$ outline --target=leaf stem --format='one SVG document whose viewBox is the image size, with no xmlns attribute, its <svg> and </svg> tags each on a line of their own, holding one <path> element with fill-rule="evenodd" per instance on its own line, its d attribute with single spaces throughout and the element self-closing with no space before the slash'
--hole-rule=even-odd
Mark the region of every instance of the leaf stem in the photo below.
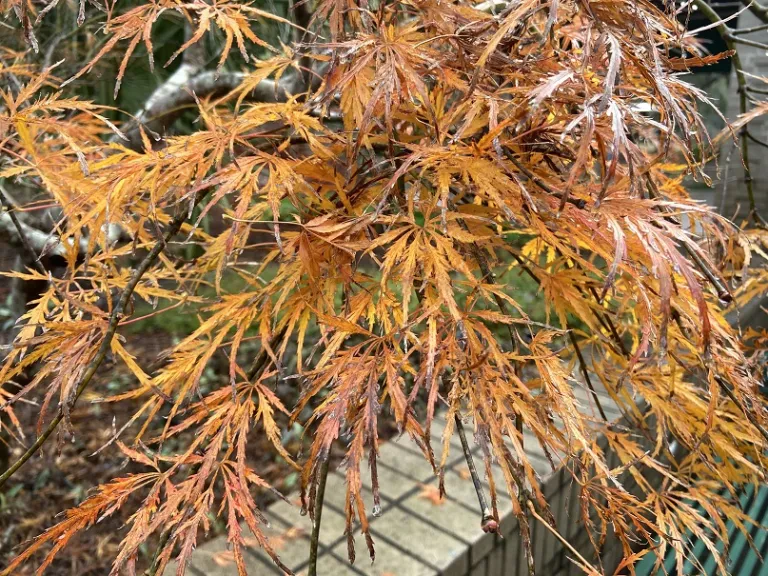
<svg viewBox="0 0 768 576">
<path fill-rule="evenodd" d="M 578 344 L 572 328 L 569 322 L 566 326 L 572 346 L 573 346 L 580 364 L 580 369 L 587 385 L 591 392 L 597 408 L 601 416 L 606 422 L 610 422 L 602 406 L 597 393 L 591 381 L 582 352 Z M 538 284 L 540 284 L 540 279 L 535 274 L 523 261 L 518 255 L 513 253 L 513 256 L 524 271 Z M 625 352 L 625 349 L 614 326 L 612 332 L 620 346 Z"/>
</svg>

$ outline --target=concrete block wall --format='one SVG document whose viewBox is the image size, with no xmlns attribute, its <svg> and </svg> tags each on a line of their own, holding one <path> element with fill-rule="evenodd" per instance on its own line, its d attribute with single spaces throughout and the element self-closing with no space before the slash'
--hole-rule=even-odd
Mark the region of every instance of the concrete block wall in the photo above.
<svg viewBox="0 0 768 576">
<path fill-rule="evenodd" d="M 721 151 L 720 172 L 721 181 L 716 182 L 710 192 L 700 195 L 702 199 L 719 210 L 725 216 L 733 219 L 737 223 L 748 214 L 749 203 L 747 189 L 744 180 L 744 171 L 739 148 L 730 141 L 725 143 Z M 755 198 L 758 209 L 764 218 L 768 218 L 768 152 L 768 148 L 753 142 L 749 142 L 750 166 Z M 768 52 L 759 48 L 741 45 L 738 50 L 746 72 L 768 78 Z M 733 72 L 730 82 L 727 118 L 732 121 L 736 119 L 740 110 L 736 78 Z M 749 130 L 757 138 L 768 144 L 768 114 L 750 123 Z M 738 28 L 754 27 L 762 23 L 748 11 L 739 15 Z M 768 30 L 749 35 L 750 39 L 768 43 Z M 768 83 L 761 84 L 759 80 L 749 79 L 750 84 L 764 89 L 768 88 Z M 760 100 L 768 99 L 765 95 L 755 95 Z"/>
</svg>

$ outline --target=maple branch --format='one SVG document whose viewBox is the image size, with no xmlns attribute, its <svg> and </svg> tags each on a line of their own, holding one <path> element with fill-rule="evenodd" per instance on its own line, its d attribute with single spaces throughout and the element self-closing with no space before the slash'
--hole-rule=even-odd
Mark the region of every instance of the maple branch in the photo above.
<svg viewBox="0 0 768 576">
<path fill-rule="evenodd" d="M 568 202 L 580 209 L 586 208 L 586 202 L 582 199 L 572 199 L 566 194 L 555 191 L 520 162 L 510 150 L 504 149 L 503 151 L 505 156 L 516 166 L 521 173 L 542 190 L 552 196 L 560 199 L 563 203 Z"/>
<path fill-rule="evenodd" d="M 569 543 L 567 539 L 562 536 L 559 531 L 553 527 L 543 518 L 538 514 L 532 501 L 529 499 L 527 503 L 532 516 L 537 520 L 547 529 L 566 547 L 578 558 L 581 563 L 581 567 L 589 569 L 587 573 L 596 574 L 602 573 L 593 566 Z"/>
<path fill-rule="evenodd" d="M 139 126 L 143 126 L 153 132 L 160 131 L 179 115 L 182 108 L 195 103 L 195 99 L 230 92 L 239 86 L 248 75 L 242 72 L 226 72 L 219 74 L 214 71 L 197 72 L 192 65 L 182 64 L 167 81 L 157 88 L 124 131 L 129 141 L 128 146 L 135 149 L 141 146 Z M 292 92 L 294 87 L 294 76 L 288 76 L 280 81 L 262 80 L 249 95 L 250 100 L 265 102 L 284 102 Z"/>
<path fill-rule="evenodd" d="M 185 52 L 181 65 L 152 93 L 141 108 L 123 130 L 128 140 L 128 146 L 134 150 L 141 147 L 140 126 L 156 133 L 173 122 L 180 113 L 182 108 L 195 103 L 196 99 L 226 93 L 238 87 L 249 74 L 240 72 L 203 71 L 205 59 L 198 42 Z M 296 89 L 297 80 L 301 79 L 298 75 L 288 75 L 279 81 L 262 80 L 249 95 L 249 99 L 265 102 L 285 101 Z M 116 136 L 111 139 L 116 142 Z"/>
<path fill-rule="evenodd" d="M 745 415 L 748 420 L 758 431 L 766 442 L 768 442 L 768 431 L 760 424 L 751 410 L 752 406 L 745 406 L 743 402 L 738 399 L 734 392 L 725 380 L 719 374 L 715 374 L 714 379 L 729 398 L 741 411 Z M 672 358 L 690 375 L 695 376 L 695 371 L 674 352 L 670 351 Z"/>
<path fill-rule="evenodd" d="M 309 0 L 300 0 L 296 2 L 293 0 L 289 0 L 289 14 L 296 26 L 292 28 L 293 34 L 294 49 L 297 51 L 304 47 L 305 39 L 309 33 L 309 28 L 313 20 L 313 13 L 309 6 Z M 298 92 L 303 91 L 312 80 L 312 76 L 313 72 L 312 67 L 313 63 L 312 59 L 308 53 L 304 53 L 299 59 L 295 90 Z"/>
<path fill-rule="evenodd" d="M 727 287 L 698 253 L 688 245 L 689 240 L 685 237 L 681 242 L 682 247 L 691 258 L 698 269 L 707 279 L 716 290 L 718 298 L 725 303 L 729 303 L 734 299 Z M 662 198 L 661 194 L 656 184 L 648 173 L 646 175 L 646 180 L 649 196 L 654 199 Z M 677 226 L 682 226 L 682 223 L 675 217 L 667 214 L 664 219 Z M 668 213 L 669 209 L 665 206 L 660 206 L 659 208 L 663 213 Z"/>
<path fill-rule="evenodd" d="M 156 576 L 158 570 L 160 566 L 159 561 L 160 556 L 163 550 L 167 545 L 174 531 L 170 528 L 163 532 L 156 548 L 150 568 L 145 571 L 144 576 Z M 249 381 L 259 377 L 268 365 L 269 355 L 264 347 L 259 352 L 247 374 Z M 274 349 L 279 346 L 287 331 L 287 325 L 273 336 L 270 342 L 270 347 Z M 149 373 L 154 372 L 154 367 L 146 371 Z"/>
<path fill-rule="evenodd" d="M 596 315 L 599 321 L 611 334 L 615 342 L 618 346 L 620 352 L 625 358 L 630 358 L 630 354 L 626 347 L 617 330 L 615 325 L 608 315 L 605 315 L 601 313 L 597 313 Z M 597 303 L 602 302 L 597 292 L 593 286 L 589 286 L 589 290 Z"/>
<path fill-rule="evenodd" d="M 494 532 L 499 528 L 486 501 L 484 492 L 468 443 L 462 421 L 458 414 L 454 414 L 455 423 L 460 439 L 463 451 L 476 493 L 481 511 L 481 526 L 484 532 Z"/>
<path fill-rule="evenodd" d="M 167 528 L 161 535 L 160 539 L 149 568 L 145 571 L 144 576 L 156 576 L 158 570 L 160 566 L 160 555 L 170 539 L 173 531 L 171 528 Z"/>
<path fill-rule="evenodd" d="M 761 4 L 753 0 L 742 0 L 742 3 L 748 7 L 751 13 L 764 23 L 768 24 L 768 7 Z"/>
<path fill-rule="evenodd" d="M 748 408 L 752 408 L 743 405 L 738 399 L 725 380 L 720 375 L 715 375 L 715 379 L 721 388 L 734 403 L 741 408 L 742 413 L 746 416 L 748 420 L 759 432 L 765 441 L 768 442 L 768 432 L 757 420 L 753 412 Z"/>
<path fill-rule="evenodd" d="M 748 110 L 748 103 L 747 92 L 748 86 L 747 79 L 738 50 L 737 42 L 746 43 L 743 39 L 734 35 L 733 31 L 720 17 L 706 0 L 693 0 L 695 4 L 701 11 L 715 26 L 729 50 L 733 52 L 732 57 L 738 85 L 740 115 L 746 114 Z M 749 154 L 749 140 L 746 136 L 748 124 L 744 124 L 740 130 L 740 138 L 742 161 L 744 168 L 744 180 L 747 190 L 750 211 L 749 218 L 753 220 L 757 226 L 761 226 L 765 224 L 757 212 L 754 191 L 753 180 L 751 173 Z M 750 6 L 750 10 L 768 24 L 768 9 L 756 3 L 742 0 L 742 2 Z M 763 16 L 761 17 L 756 10 L 760 11 Z"/>
<path fill-rule="evenodd" d="M 3 190 L 2 194 L 4 201 L 3 212 L 0 216 L 0 236 L 12 244 L 22 246 L 29 256 L 33 263 L 38 263 L 39 259 L 38 254 L 47 254 L 65 257 L 67 250 L 66 246 L 57 235 L 52 232 L 45 232 L 26 223 L 21 221 L 14 212 L 14 203 L 10 201 L 7 194 Z M 78 249 L 83 253 L 87 251 L 87 241 L 81 238 Z M 68 238 L 69 243 L 73 241 Z"/>
<path fill-rule="evenodd" d="M 24 229 L 15 212 L 15 207 L 6 194 L 4 189 L 0 186 L 0 207 L 4 212 L 3 217 L 7 216 L 11 221 L 20 240 L 23 246 L 34 266 L 42 275 L 48 277 L 49 273 L 43 266 L 37 254 L 28 239 Z"/>
<path fill-rule="evenodd" d="M 761 31 L 768 29 L 768 23 L 748 28 L 743 28 L 735 29 L 731 32 L 735 35 L 742 35 L 749 34 Z"/>
<path fill-rule="evenodd" d="M 112 341 L 123 313 L 136 287 L 143 276 L 167 246 L 173 236 L 177 234 L 188 217 L 188 210 L 181 210 L 171 223 L 165 235 L 152 249 L 134 271 L 122 293 L 110 316 L 105 334 L 101 344 L 95 355 L 86 368 L 77 385 L 74 396 L 71 400 L 67 400 L 70 409 L 76 402 L 90 382 L 108 353 Z M 65 410 L 62 404 L 57 415 L 27 451 L 10 467 L 0 477 L 0 487 L 37 452 L 56 429 L 64 417 Z M 196 205 L 207 195 L 207 187 L 198 193 L 194 201 Z"/>
<path fill-rule="evenodd" d="M 573 331 L 569 330 L 568 332 L 571 343 L 575 350 L 579 363 L 582 374 L 595 402 L 595 404 L 601 416 L 605 422 L 610 422 L 610 420 L 607 416 L 602 406 L 598 395 L 592 383 L 588 371 L 586 367 L 586 363 Z"/>
<path fill-rule="evenodd" d="M 308 576 L 317 576 L 317 567 L 318 555 L 319 537 L 326 485 L 327 478 L 329 470 L 331 451 L 329 447 L 328 453 L 320 468 L 320 475 L 315 497 L 315 506 L 312 523 L 313 523 L 310 544 L 310 550 L 308 572 Z"/>
</svg>

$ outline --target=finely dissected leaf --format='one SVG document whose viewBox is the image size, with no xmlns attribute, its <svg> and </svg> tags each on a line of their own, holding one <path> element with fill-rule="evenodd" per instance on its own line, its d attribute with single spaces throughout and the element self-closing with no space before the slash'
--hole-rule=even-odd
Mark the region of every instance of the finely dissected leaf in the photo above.
<svg viewBox="0 0 768 576">
<path fill-rule="evenodd" d="M 294 3 L 288 18 L 247 3 L 158 0 L 80 14 L 87 63 L 36 66 L 33 4 L 13 0 L 1 6 L 16 13 L 23 48 L 0 48 L 0 191 L 13 216 L 0 213 L 0 231 L 29 239 L 24 269 L 6 273 L 13 281 L 43 286 L 17 321 L 13 341 L 0 364 L 0 424 L 14 440 L 30 436 L 18 402 L 37 402 L 37 434 L 75 433 L 80 395 L 128 408 L 100 449 L 128 463 L 133 474 L 107 482 L 29 545 L 4 570 L 9 575 L 39 554 L 42 572 L 77 534 L 113 514 L 125 521 L 111 574 L 138 571 L 148 542 L 161 541 L 154 557 L 159 574 L 175 559 L 180 575 L 209 528 L 225 530 L 231 551 L 216 558 L 246 574 L 246 546 L 260 545 L 285 573 L 278 553 L 291 534 L 268 538 L 256 493 L 281 484 L 252 461 L 255 442 L 299 474 L 302 506 L 314 516 L 324 464 L 338 465 L 346 481 L 344 507 L 350 560 L 358 524 L 372 559 L 376 552 L 369 518 L 380 510 L 379 450 L 389 423 L 415 443 L 442 482 L 420 496 L 441 503 L 454 435 L 471 431 L 490 487 L 490 504 L 481 512 L 484 530 L 499 527 L 498 491 L 507 490 L 518 522 L 526 561 L 534 572 L 534 524 L 550 531 L 585 574 L 609 570 L 564 539 L 531 453 L 538 450 L 578 488 L 579 519 L 597 555 L 613 540 L 624 553 L 618 570 L 631 574 L 650 547 L 682 569 L 696 537 L 725 575 L 730 518 L 743 533 L 750 523 L 733 498 L 743 486 L 764 481 L 768 418 L 758 385 L 768 333 L 731 329 L 725 307 L 731 295 L 740 305 L 768 291 L 768 235 L 763 228 L 743 231 L 691 198 L 683 186 L 685 172 L 704 173 L 698 158 L 707 143 L 695 99 L 705 97 L 676 72 L 717 61 L 651 2 L 570 0 L 367 2 L 332 0 Z M 115 93 L 145 50 L 150 62 L 161 47 L 179 65 L 128 124 L 117 127 L 118 110 L 78 97 L 85 75 L 115 82 Z M 147 321 L 190 326 L 150 364 L 131 334 Z M 102 381 L 105 358 L 130 380 L 115 392 Z M 731 128 L 742 130 L 768 110 L 764 101 L 743 112 Z M 51 2 L 39 12 L 43 32 L 64 3 Z M 432 446 L 432 424 L 446 418 L 440 447 Z M 607 395 L 624 420 L 611 424 L 604 402 Z M 52 223 L 46 231 L 35 228 L 41 209 Z M 657 120 L 638 112 L 639 104 L 659 111 Z M 281 26 L 273 43 L 264 22 Z M 370 493 L 364 489 L 364 467 L 370 468 Z"/>
</svg>

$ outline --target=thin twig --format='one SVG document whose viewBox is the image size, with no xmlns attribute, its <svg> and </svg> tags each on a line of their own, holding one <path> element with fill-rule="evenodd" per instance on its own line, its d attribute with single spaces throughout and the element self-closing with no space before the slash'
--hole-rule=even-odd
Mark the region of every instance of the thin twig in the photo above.
<svg viewBox="0 0 768 576">
<path fill-rule="evenodd" d="M 748 28 L 734 29 L 732 33 L 735 35 L 740 35 L 749 34 L 761 31 L 768 29 L 768 23 Z"/>
<path fill-rule="evenodd" d="M 308 572 L 308 576 L 317 576 L 317 568 L 319 539 L 322 513 L 324 506 L 324 497 L 328 473 L 329 471 L 331 451 L 329 450 L 325 459 L 322 463 L 319 473 L 320 475 L 317 489 L 315 497 L 315 505 L 312 530 L 310 542 L 310 550 Z"/>
<path fill-rule="evenodd" d="M 746 132 L 746 136 L 751 140 L 757 144 L 763 147 L 768 148 L 768 142 L 766 142 L 756 137 L 750 132 Z"/>
<path fill-rule="evenodd" d="M 4 190 L 0 187 L 0 205 L 6 212 L 10 218 L 16 230 L 22 244 L 30 259 L 38 272 L 49 278 L 49 274 L 40 261 L 38 255 L 33 248 L 28 239 L 25 233 L 22 225 L 15 212 L 15 206 L 7 196 Z"/>
<path fill-rule="evenodd" d="M 718 375 L 715 375 L 715 379 L 725 393 L 736 405 L 740 407 L 742 411 L 749 421 L 760 433 L 768 443 L 768 432 L 757 420 L 752 412 L 738 400 L 733 391 L 729 388 L 727 383 L 723 378 Z"/>
<path fill-rule="evenodd" d="M 590 570 L 588 573 L 597 574 L 602 573 L 593 566 L 561 535 L 559 531 L 554 528 L 539 515 L 535 509 L 532 501 L 528 499 L 528 507 L 533 517 L 541 523 L 546 528 L 565 546 L 582 562 L 582 568 Z"/>
<path fill-rule="evenodd" d="M 768 49 L 768 44 L 761 42 L 756 41 L 746 38 L 735 36 L 732 30 L 731 35 L 733 38 L 733 42 L 744 45 L 757 48 L 763 50 Z"/>
<path fill-rule="evenodd" d="M 731 302 L 733 298 L 727 287 L 698 253 L 693 250 L 688 244 L 689 240 L 686 238 L 681 243 L 682 247 L 694 262 L 696 266 L 702 273 L 716 290 L 718 298 L 726 304 Z M 647 189 L 652 199 L 661 198 L 660 192 L 650 176 L 651 175 L 647 175 Z M 663 219 L 677 226 L 681 226 L 681 222 L 676 218 L 670 215 L 666 215 Z M 668 212 L 668 209 L 664 206 L 660 206 L 661 212 Z"/>
<path fill-rule="evenodd" d="M 714 379 L 729 398 L 742 412 L 746 416 L 748 420 L 760 433 L 767 442 L 768 440 L 768 432 L 757 420 L 754 415 L 749 409 L 750 407 L 743 405 L 738 399 L 726 381 L 719 375 L 715 373 Z M 688 373 L 695 377 L 695 371 L 689 366 L 674 352 L 670 351 L 672 358 Z"/>
<path fill-rule="evenodd" d="M 615 342 L 618 346 L 622 355 L 629 359 L 630 354 L 618 332 L 613 322 L 609 316 L 605 314 L 600 313 L 596 315 L 603 326 L 607 326 L 608 330 L 611 334 Z M 599 296 L 593 286 L 588 289 L 598 303 L 600 300 Z"/>
<path fill-rule="evenodd" d="M 481 512 L 481 525 L 484 532 L 494 532 L 499 528 L 486 501 L 484 491 L 471 453 L 462 422 L 458 414 L 455 414 L 455 423 L 460 439 L 467 464 L 477 496 Z"/>
<path fill-rule="evenodd" d="M 125 309 L 136 287 L 145 273 L 154 263 L 173 236 L 177 234 L 187 218 L 188 211 L 182 208 L 179 213 L 172 221 L 165 236 L 155 245 L 134 271 L 111 314 L 103 340 L 96 354 L 81 377 L 76 389 L 74 397 L 69 403 L 70 410 L 76 402 L 90 382 L 108 353 L 119 323 Z M 23 455 L 9 468 L 0 477 L 0 489 L 16 471 L 20 468 L 37 452 L 56 429 L 63 418 L 65 412 L 63 404 L 59 409 L 57 416 L 52 420 L 43 432 Z M 207 193 L 206 189 L 199 191 L 194 203 L 199 203 Z"/>
<path fill-rule="evenodd" d="M 748 6 L 753 15 L 754 15 L 764 23 L 768 24 L 768 7 L 765 6 L 759 3 L 754 0 L 742 0 L 742 4 Z"/>
<path fill-rule="evenodd" d="M 254 361 L 247 375 L 249 380 L 251 381 L 259 377 L 264 370 L 268 365 L 269 356 L 264 346 L 259 352 Z M 153 561 L 149 569 L 145 572 L 144 576 L 156 576 L 156 572 L 159 567 L 157 560 L 170 539 L 173 530 L 169 530 L 163 533 L 153 556 Z M 272 337 L 269 346 L 273 349 L 279 346 L 286 333 L 285 327 Z M 150 373 L 154 372 L 155 368 L 146 371 Z"/>
<path fill-rule="evenodd" d="M 768 95 L 768 89 L 759 88 L 751 86 L 747 86 L 746 89 L 748 92 L 752 92 L 757 94 Z"/>
<path fill-rule="evenodd" d="M 568 332 L 570 340 L 575 350 L 581 369 L 581 371 L 587 385 L 591 392 L 597 408 L 601 416 L 606 423 L 610 421 L 605 412 L 602 406 L 597 393 L 591 381 L 584 358 L 573 331 L 569 330 Z"/>
<path fill-rule="evenodd" d="M 160 541 L 153 556 L 152 562 L 149 568 L 145 571 L 144 576 L 156 576 L 158 570 L 160 565 L 160 555 L 170 539 L 172 533 L 172 529 L 168 528 L 161 534 Z"/>
</svg>

